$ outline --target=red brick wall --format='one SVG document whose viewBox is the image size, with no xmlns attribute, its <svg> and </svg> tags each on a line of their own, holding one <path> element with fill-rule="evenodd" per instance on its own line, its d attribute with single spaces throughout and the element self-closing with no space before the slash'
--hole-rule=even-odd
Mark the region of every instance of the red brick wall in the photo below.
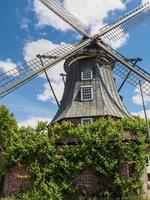
<svg viewBox="0 0 150 200">
<path fill-rule="evenodd" d="M 22 188 L 23 188 L 29 191 L 32 190 L 33 186 L 33 185 L 29 179 L 28 178 L 24 178 L 29 174 L 29 167 L 21 166 L 13 166 L 7 174 L 6 174 L 3 187 L 3 194 L 4 196 L 8 196 L 17 192 Z M 76 189 L 77 190 L 82 192 L 85 191 L 94 193 L 98 193 L 100 191 L 100 187 L 102 186 L 105 181 L 106 183 L 105 177 L 98 178 L 93 172 L 90 168 L 86 168 L 86 169 L 80 172 L 77 172 L 75 177 Z M 126 180 L 130 178 L 130 173 L 129 166 L 128 162 L 125 162 L 125 163 L 120 170 L 119 175 L 120 173 L 120 177 Z M 113 191 L 115 190 L 115 187 L 112 180 L 107 180 L 109 189 Z"/>
<path fill-rule="evenodd" d="M 121 168 L 119 173 L 120 177 L 126 180 L 128 180 L 130 177 L 130 167 L 128 162 L 125 162 L 123 166 Z"/>
<path fill-rule="evenodd" d="M 81 172 L 76 173 L 75 181 L 76 185 L 76 190 L 81 191 L 83 192 L 84 190 L 90 192 L 95 193 L 99 192 L 100 188 L 99 179 L 98 177 L 94 175 L 93 171 L 90 169 L 88 168 L 86 169 Z"/>
<path fill-rule="evenodd" d="M 108 177 L 105 176 L 101 177 L 96 176 L 90 168 L 87 168 L 82 171 L 77 173 L 76 172 L 75 182 L 76 186 L 76 190 L 84 193 L 85 191 L 89 193 L 93 193 L 98 195 L 101 190 L 103 188 L 104 184 L 107 188 L 112 197 L 113 197 L 116 190 L 116 185 L 115 187 L 114 180 L 112 178 Z"/>
<path fill-rule="evenodd" d="M 11 168 L 9 172 L 5 175 L 3 189 L 3 194 L 4 196 L 8 196 L 19 191 L 22 187 L 23 188 L 27 190 L 32 190 L 33 186 L 31 182 L 27 177 L 27 176 L 29 173 L 29 168 L 24 166 L 15 166 Z"/>
</svg>

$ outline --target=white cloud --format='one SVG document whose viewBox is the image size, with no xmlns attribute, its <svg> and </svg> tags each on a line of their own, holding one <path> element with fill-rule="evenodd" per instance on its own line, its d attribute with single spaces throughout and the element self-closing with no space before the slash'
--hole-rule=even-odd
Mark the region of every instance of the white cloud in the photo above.
<svg viewBox="0 0 150 200">
<path fill-rule="evenodd" d="M 129 34 L 125 34 L 124 37 L 123 37 L 119 39 L 115 42 L 113 42 L 113 41 L 106 38 L 107 39 L 103 39 L 103 41 L 109 45 L 114 49 L 117 49 L 123 46 L 127 41 L 129 37 Z"/>
<path fill-rule="evenodd" d="M 48 26 L 52 26 L 62 31 L 66 31 L 66 30 L 70 29 L 69 25 L 67 24 L 52 12 L 47 8 L 38 0 L 34 0 L 34 10 L 37 15 L 38 19 L 38 23 L 37 26 L 39 27 Z"/>
<path fill-rule="evenodd" d="M 4 61 L 0 61 L 0 70 L 3 70 L 1 71 L 7 73 L 8 76 L 10 76 L 10 72 L 9 74 L 8 71 L 13 70 L 11 73 L 12 76 L 16 76 L 20 74 L 19 73 L 17 69 L 16 70 L 17 65 L 14 63 L 13 63 L 11 59 L 7 59 Z"/>
<path fill-rule="evenodd" d="M 138 116 L 142 118 L 145 118 L 145 115 L 143 109 L 142 111 L 136 112 L 132 112 L 131 114 L 135 116 Z M 150 120 L 150 109 L 149 109 L 145 112 L 147 113 L 147 116 Z"/>
<path fill-rule="evenodd" d="M 24 58 L 27 61 L 31 60 L 35 58 L 37 54 L 43 54 L 50 51 L 51 50 L 57 47 L 58 45 L 51 42 L 51 41 L 44 39 L 38 39 L 40 40 L 29 42 L 25 45 L 23 52 Z"/>
<path fill-rule="evenodd" d="M 52 77 L 51 79 L 51 83 L 55 92 L 56 96 L 59 102 L 61 100 L 63 93 L 64 89 L 64 85 L 61 79 L 59 73 L 60 75 L 60 70 L 59 72 L 58 66 L 56 66 L 57 70 L 56 68 L 56 73 L 57 75 L 55 79 L 54 76 L 50 76 Z M 50 100 L 54 103 L 56 103 L 52 92 L 48 83 L 45 83 L 44 86 L 44 91 L 41 92 L 43 93 L 37 94 L 37 96 L 38 100 L 42 101 L 46 101 L 45 102 L 49 100 Z M 51 74 L 51 71 L 49 71 L 49 74 Z"/>
<path fill-rule="evenodd" d="M 113 41 L 110 45 L 113 47 L 111 48 L 117 49 L 125 45 L 129 37 L 129 34 L 125 34 L 127 35 L 123 35 L 125 36 L 121 38 L 114 43 Z"/>
<path fill-rule="evenodd" d="M 50 88 L 50 87 L 48 83 L 45 83 L 44 86 L 44 90 L 41 94 L 37 94 L 37 96 L 38 100 L 46 102 L 48 99 L 49 101 L 51 91 Z"/>
<path fill-rule="evenodd" d="M 142 3 L 146 3 L 149 2 L 150 4 L 150 0 L 142 0 Z"/>
<path fill-rule="evenodd" d="M 28 30 L 29 24 L 32 22 L 27 18 L 25 17 L 21 19 L 20 23 L 20 27 L 23 29 Z"/>
<path fill-rule="evenodd" d="M 135 94 L 132 98 L 133 103 L 137 104 L 138 105 L 142 105 L 143 104 L 142 101 L 141 93 L 139 89 L 137 87 L 134 92 Z M 147 95 L 143 93 L 144 101 L 146 105 L 149 103 L 150 103 L 150 96 Z M 144 85 L 141 87 L 146 87 Z"/>
<path fill-rule="evenodd" d="M 21 127 L 22 126 L 30 126 L 34 128 L 35 128 L 38 123 L 38 121 L 46 121 L 50 122 L 52 120 L 50 118 L 38 117 L 32 116 L 27 119 L 23 121 L 19 122 L 19 126 Z"/>
<path fill-rule="evenodd" d="M 141 94 L 137 93 L 139 94 L 137 94 L 134 96 L 132 98 L 133 103 L 134 103 L 138 105 L 142 105 L 142 101 Z M 144 99 L 145 103 L 146 104 L 150 103 L 150 96 L 146 95 L 144 95 Z"/>
<path fill-rule="evenodd" d="M 50 41 L 43 39 L 39 39 L 39 40 L 27 43 L 24 48 L 23 54 L 24 52 L 24 57 L 26 61 L 31 60 L 38 54 L 43 54 L 59 46 L 58 44 L 55 44 Z M 58 99 L 60 102 L 63 93 L 64 85 L 60 76 L 60 73 L 64 73 L 63 66 L 64 62 L 61 62 L 56 65 L 48 70 L 47 72 L 50 79 L 55 92 Z M 46 101 L 50 100 L 53 102 L 55 102 L 55 100 L 51 91 L 48 83 L 43 84 L 44 90 L 37 94 L 37 98 L 38 100 L 46 102 Z M 40 75 L 40 77 L 45 79 L 46 77 L 44 73 Z"/>
<path fill-rule="evenodd" d="M 120 10 L 125 9 L 125 3 L 124 3 L 120 0 L 86 0 L 86 4 L 84 0 L 64 0 L 63 5 L 65 9 L 66 9 L 76 17 L 87 26 L 91 28 L 94 32 L 98 30 L 104 23 L 104 18 L 105 20 L 108 16 L 109 11 Z M 36 13 L 38 17 L 38 26 L 51 26 L 59 30 L 64 31 L 70 30 L 71 28 L 58 17 L 55 15 L 38 1 L 39 0 L 34 0 L 34 10 Z"/>
</svg>

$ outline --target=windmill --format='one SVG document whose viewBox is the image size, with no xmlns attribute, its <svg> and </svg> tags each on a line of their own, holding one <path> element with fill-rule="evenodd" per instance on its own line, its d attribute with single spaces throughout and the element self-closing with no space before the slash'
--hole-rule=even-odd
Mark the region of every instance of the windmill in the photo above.
<svg viewBox="0 0 150 200">
<path fill-rule="evenodd" d="M 59 108 L 52 122 L 59 122 L 63 120 L 69 120 L 75 123 L 85 123 L 90 122 L 102 116 L 111 116 L 115 118 L 121 118 L 126 116 L 130 116 L 130 114 L 126 109 L 119 94 L 119 92 L 125 83 L 127 82 L 133 86 L 139 88 L 139 84 L 142 84 L 142 89 L 145 94 L 150 95 L 150 74 L 142 69 L 136 63 L 142 59 L 129 59 L 122 55 L 107 44 L 105 40 L 115 42 L 125 36 L 129 32 L 133 30 L 137 25 L 142 23 L 150 14 L 150 5 L 148 2 L 138 7 L 112 23 L 101 28 L 98 33 L 93 36 L 90 33 L 87 27 L 59 4 L 56 0 L 40 0 L 45 6 L 66 22 L 83 36 L 82 40 L 76 43 L 64 44 L 61 45 L 57 48 L 43 55 L 39 55 L 34 59 L 16 68 L 5 73 L 0 74 L 0 97 L 4 96 L 36 77 L 45 72 L 52 67 L 53 67 L 60 61 L 65 60 L 64 67 L 66 73 L 66 77 L 64 93 L 61 102 L 57 102 L 59 107 Z M 122 78 L 122 83 L 118 89 L 116 88 L 115 81 L 113 77 L 113 73 Z M 53 93 L 55 95 L 54 90 Z"/>
</svg>

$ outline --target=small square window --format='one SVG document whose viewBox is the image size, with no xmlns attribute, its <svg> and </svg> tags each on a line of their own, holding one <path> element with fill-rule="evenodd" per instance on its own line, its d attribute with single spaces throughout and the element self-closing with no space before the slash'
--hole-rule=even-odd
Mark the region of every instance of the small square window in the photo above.
<svg viewBox="0 0 150 200">
<path fill-rule="evenodd" d="M 81 100 L 84 101 L 93 100 L 93 88 L 91 87 L 84 87 L 82 88 L 81 89 Z"/>
<path fill-rule="evenodd" d="M 81 71 L 81 79 L 84 80 L 89 80 L 93 79 L 93 75 L 92 70 L 91 68 L 89 68 L 85 69 L 82 73 Z"/>
<path fill-rule="evenodd" d="M 93 121 L 93 119 L 91 118 L 81 118 L 81 124 L 83 124 L 83 125 L 88 123 L 92 123 Z"/>
</svg>

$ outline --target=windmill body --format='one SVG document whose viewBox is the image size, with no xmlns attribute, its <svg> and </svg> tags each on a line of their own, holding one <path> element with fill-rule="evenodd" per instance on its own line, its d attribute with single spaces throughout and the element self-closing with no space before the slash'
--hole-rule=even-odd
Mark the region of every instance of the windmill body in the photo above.
<svg viewBox="0 0 150 200">
<path fill-rule="evenodd" d="M 137 25 L 142 23 L 150 14 L 150 3 L 148 2 L 138 7 L 112 23 L 101 28 L 98 33 L 93 36 L 91 36 L 87 27 L 75 17 L 65 9 L 61 5 L 57 0 L 38 0 L 42 3 L 49 9 L 66 22 L 75 30 L 79 32 L 83 36 L 82 40 L 75 43 L 70 43 L 68 44 L 64 43 L 55 49 L 43 55 L 39 55 L 34 59 L 5 73 L 0 74 L 0 97 L 3 97 L 11 92 L 44 72 L 46 75 L 52 89 L 52 87 L 46 71 L 60 62 L 65 60 L 64 68 L 67 74 L 64 92 L 61 102 L 57 102 L 59 108 L 51 123 L 60 122 L 64 120 L 69 120 L 76 124 L 81 123 L 85 124 L 96 120 L 101 117 L 106 117 L 110 116 L 116 119 L 118 119 L 131 116 L 125 107 L 118 92 L 113 75 L 114 74 L 118 75 L 123 81 L 119 89 L 127 82 L 138 89 L 140 84 L 145 94 L 150 95 L 150 74 L 134 63 L 132 59 L 127 58 L 106 44 L 106 39 L 111 42 L 116 42 L 134 29 Z M 124 168 L 129 175 L 130 168 L 127 162 Z M 73 144 L 75 138 L 71 138 L 70 144 Z M 84 187 L 88 187 L 87 182 Z M 60 141 L 62 146 L 63 142 L 64 141 Z"/>
<path fill-rule="evenodd" d="M 63 96 L 61 101 L 60 106 L 52 122 L 56 122 L 64 120 L 69 120 L 75 123 L 80 123 L 85 122 L 92 121 L 101 117 L 111 116 L 115 118 L 121 118 L 126 116 L 130 116 L 130 115 L 123 104 L 122 100 L 117 90 L 114 79 L 112 75 L 112 71 L 116 62 L 110 57 L 106 56 L 104 52 L 99 48 L 95 46 L 90 45 L 90 46 L 86 48 L 73 57 L 69 58 L 66 62 L 64 66 L 67 74 L 66 82 Z"/>
<path fill-rule="evenodd" d="M 0 97 L 3 97 L 11 92 L 44 72 L 46 75 L 55 98 L 56 99 L 52 86 L 48 77 L 46 71 L 65 59 L 65 63 L 64 67 L 67 74 L 67 78 L 63 97 L 57 113 L 52 122 L 78 118 L 95 118 L 103 116 L 112 116 L 118 118 L 126 116 L 130 116 L 122 102 L 115 85 L 112 73 L 117 75 L 123 79 L 123 83 L 120 87 L 126 82 L 139 89 L 139 82 L 142 86 L 142 89 L 145 94 L 150 95 L 150 74 L 138 66 L 130 60 L 106 44 L 106 40 L 112 42 L 116 42 L 134 29 L 137 25 L 142 23 L 144 19 L 150 16 L 150 3 L 148 2 L 138 7 L 112 23 L 101 28 L 98 33 L 93 36 L 90 33 L 88 28 L 81 22 L 64 8 L 62 6 L 57 0 L 38 0 L 49 9 L 66 22 L 83 36 L 82 40 L 75 43 L 63 43 L 55 49 L 43 55 L 39 55 L 34 59 L 5 73 L 0 74 Z M 56 103 L 59 107 L 59 102 Z M 92 77 L 85 77 L 89 75 Z"/>
</svg>

